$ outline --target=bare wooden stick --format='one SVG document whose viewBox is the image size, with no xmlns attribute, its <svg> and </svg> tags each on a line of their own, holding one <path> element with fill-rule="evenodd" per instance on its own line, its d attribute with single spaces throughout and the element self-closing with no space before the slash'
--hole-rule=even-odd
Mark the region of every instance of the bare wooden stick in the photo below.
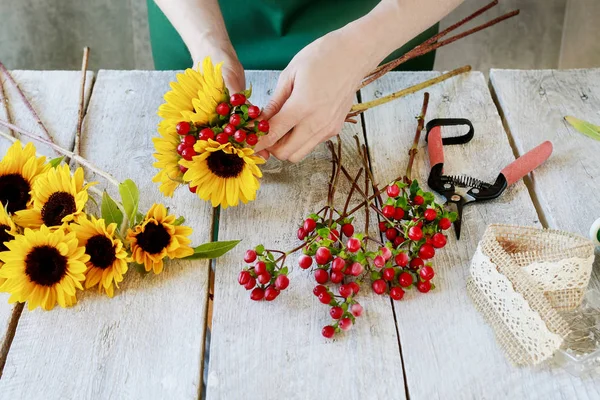
<svg viewBox="0 0 600 400">
<path fill-rule="evenodd" d="M 414 138 L 413 143 L 409 151 L 409 160 L 406 172 L 406 177 L 409 182 L 411 181 L 411 176 L 412 168 L 414 161 L 416 155 L 418 151 L 418 146 L 420 139 L 421 133 L 424 127 L 424 122 L 428 106 L 429 98 L 429 93 L 425 91 L 421 112 L 417 119 L 418 119 L 418 124 Z"/>
<path fill-rule="evenodd" d="M 81 138 L 82 126 L 84 114 L 85 93 L 85 89 L 89 56 L 90 51 L 89 47 L 84 47 L 83 52 L 82 66 L 81 73 L 81 80 L 79 98 L 78 118 L 76 132 L 74 149 L 74 153 L 78 155 L 80 154 Z"/>
<path fill-rule="evenodd" d="M 5 93 L 2 81 L 0 78 L 0 102 L 4 108 L 6 112 L 6 117 L 8 122 L 12 124 L 12 120 L 8 103 L 8 99 Z M 10 135 L 15 136 L 13 130 L 9 130 Z"/>
<path fill-rule="evenodd" d="M 353 182 L 353 184 L 350 190 L 345 203 L 342 215 L 342 217 L 345 217 L 347 212 L 348 207 L 355 189 L 355 186 L 359 179 L 364 169 L 364 168 L 361 167 L 358 172 Z"/>
</svg>

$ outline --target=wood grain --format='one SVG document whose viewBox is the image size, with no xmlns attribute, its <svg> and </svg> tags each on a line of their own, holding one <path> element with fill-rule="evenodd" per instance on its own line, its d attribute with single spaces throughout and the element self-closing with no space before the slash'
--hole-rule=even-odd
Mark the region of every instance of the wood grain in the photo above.
<svg viewBox="0 0 600 400">
<path fill-rule="evenodd" d="M 449 231 L 448 246 L 437 253 L 434 263 L 436 289 L 425 295 L 411 290 L 402 301 L 395 304 L 396 315 L 409 395 L 411 399 L 550 398 L 597 398 L 598 392 L 593 382 L 583 382 L 560 370 L 544 369 L 520 369 L 512 366 L 502 352 L 491 329 L 474 307 L 465 289 L 471 257 L 487 225 L 491 223 L 509 223 L 540 226 L 537 215 L 525 185 L 521 181 L 511 187 L 498 199 L 492 202 L 469 205 L 465 208 L 461 239 L 457 242 L 453 231 Z M 475 128 L 475 138 L 466 146 L 445 146 L 445 170 L 447 174 L 468 174 L 492 182 L 501 169 L 515 159 L 482 74 L 477 72 L 457 77 L 431 88 L 431 94 L 428 119 L 446 117 L 470 118 Z M 408 159 L 407 151 L 411 144 L 423 94 L 416 94 L 369 111 L 365 115 L 365 125 L 376 179 L 389 180 L 403 170 Z M 362 90 L 364 102 L 398 89 L 432 77 L 437 73 L 394 73 Z M 430 168 L 425 144 L 422 140 L 415 162 L 414 175 L 425 185 Z M 444 135 L 456 132 L 447 127 Z"/>
<path fill-rule="evenodd" d="M 73 145 L 77 122 L 78 110 L 80 73 L 63 71 L 11 71 L 11 74 L 55 139 L 56 143 L 68 149 Z M 33 133 L 43 136 L 43 132 L 23 102 L 17 90 L 0 74 L 1 83 L 8 101 L 8 112 L 14 124 Z M 9 322 L 15 309 L 14 305 L 8 304 L 9 294 L 0 293 L 0 347 L 8 351 L 6 339 L 11 337 L 14 332 L 15 326 L 9 327 Z M 57 155 L 45 146 L 35 143 L 38 153 L 50 157 Z M 94 74 L 88 71 L 86 86 L 86 100 L 89 96 Z M 12 143 L 4 139 L 0 139 L 0 154 L 4 155 Z M 6 109 L 0 104 L 0 118 L 7 120 Z M 0 127 L 1 132 L 9 132 L 4 127 Z M 14 316 L 13 325 L 16 323 L 18 316 Z M 25 138 L 24 143 L 31 141 Z M 2 353 L 0 359 L 5 357 Z"/>
<path fill-rule="evenodd" d="M 331 172 L 330 153 L 322 145 L 302 162 L 294 165 L 271 160 L 263 169 L 265 173 L 257 200 L 245 206 L 221 211 L 219 240 L 244 238 L 242 245 L 216 262 L 215 293 L 212 337 L 206 399 L 331 399 L 404 398 L 405 391 L 397 337 L 389 299 L 361 293 L 357 297 L 366 310 L 351 330 L 333 341 L 321 337 L 321 328 L 331 322 L 327 308 L 311 293 L 315 283 L 312 274 L 297 267 L 297 254 L 289 257 L 291 286 L 273 302 L 252 302 L 247 291 L 238 285 L 236 277 L 243 264 L 242 257 L 246 249 L 263 242 L 267 248 L 286 250 L 297 246 L 296 230 L 305 216 L 320 209 L 326 203 L 327 183 Z M 247 81 L 253 84 L 253 102 L 264 105 L 276 83 L 277 74 L 269 72 L 249 73 Z M 352 137 L 355 133 L 362 137 L 361 126 L 347 124 L 343 131 L 344 157 L 352 175 L 360 166 Z M 348 184 L 339 189 L 347 194 Z M 367 287 L 362 292 L 371 292 Z"/>
<path fill-rule="evenodd" d="M 208 282 L 208 261 L 169 262 L 161 276 L 141 275 L 131 268 L 115 298 L 111 299 L 94 291 L 84 292 L 75 308 L 46 311 L 23 312 L 6 364 L 0 386 L 0 397 L 18 399 L 48 398 L 117 399 L 197 399 L 199 395 L 203 352 Z M 193 243 L 199 244 L 210 240 L 212 208 L 185 190 L 176 193 L 174 199 L 163 199 L 151 179 L 154 174 L 151 139 L 155 134 L 158 117 L 154 114 L 175 74 L 171 72 L 135 72 L 99 71 L 84 125 L 84 136 L 82 140 L 82 155 L 100 167 L 112 173 L 120 180 L 131 178 L 137 182 L 141 190 L 140 209 L 146 211 L 153 202 L 165 202 L 175 214 L 185 214 L 187 224 L 194 228 Z"/>
</svg>

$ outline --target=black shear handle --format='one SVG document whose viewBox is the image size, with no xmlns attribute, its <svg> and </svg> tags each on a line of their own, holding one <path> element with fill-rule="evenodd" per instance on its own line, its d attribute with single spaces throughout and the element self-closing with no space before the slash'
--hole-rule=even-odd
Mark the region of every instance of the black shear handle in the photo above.
<svg viewBox="0 0 600 400">
<path fill-rule="evenodd" d="M 428 122 L 426 126 L 426 133 L 425 140 L 427 143 L 429 136 L 430 132 L 433 128 L 437 127 L 448 126 L 457 126 L 464 125 L 469 127 L 469 131 L 464 135 L 445 138 L 442 139 L 442 145 L 448 145 L 463 144 L 469 142 L 473 138 L 474 134 L 474 128 L 470 120 L 462 118 L 441 118 L 437 119 L 433 119 Z"/>
</svg>

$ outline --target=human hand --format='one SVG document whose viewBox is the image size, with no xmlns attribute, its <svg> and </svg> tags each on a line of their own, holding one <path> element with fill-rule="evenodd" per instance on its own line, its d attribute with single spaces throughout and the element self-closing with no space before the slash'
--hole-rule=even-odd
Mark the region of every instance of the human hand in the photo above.
<svg viewBox="0 0 600 400">
<path fill-rule="evenodd" d="M 245 76 L 244 69 L 239 60 L 235 52 L 231 46 L 216 47 L 210 46 L 212 47 L 206 47 L 196 50 L 193 55 L 194 65 L 196 68 L 200 63 L 200 66 L 206 56 L 210 56 L 214 65 L 223 61 L 222 69 L 222 73 L 225 84 L 231 93 L 237 93 L 246 89 L 245 82 Z"/>
</svg>

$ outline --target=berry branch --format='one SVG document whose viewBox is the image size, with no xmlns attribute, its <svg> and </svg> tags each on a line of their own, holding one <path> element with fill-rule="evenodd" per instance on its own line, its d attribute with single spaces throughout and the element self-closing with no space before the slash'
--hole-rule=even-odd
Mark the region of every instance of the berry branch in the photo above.
<svg viewBox="0 0 600 400">
<path fill-rule="evenodd" d="M 418 117 L 418 124 L 413 143 L 409 151 L 409 160 L 406 172 L 406 183 L 410 183 L 413 163 L 416 155 L 418 151 L 418 146 L 420 139 L 421 133 L 424 127 L 424 122 L 427 111 L 429 100 L 429 93 L 425 91 L 423 103 L 420 115 Z"/>
</svg>

